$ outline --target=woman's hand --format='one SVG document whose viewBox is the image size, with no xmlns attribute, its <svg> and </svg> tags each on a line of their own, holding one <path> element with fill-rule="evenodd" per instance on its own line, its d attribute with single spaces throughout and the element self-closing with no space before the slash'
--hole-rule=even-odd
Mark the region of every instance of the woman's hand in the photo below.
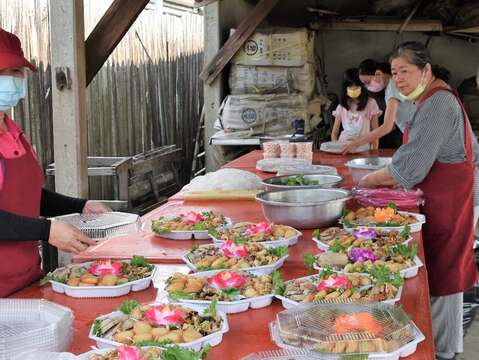
<svg viewBox="0 0 479 360">
<path fill-rule="evenodd" d="M 349 141 L 345 143 L 342 150 L 342 154 L 345 155 L 349 153 L 354 153 L 356 149 L 358 146 L 356 142 L 356 141 L 352 140 L 354 141 Z"/>
<path fill-rule="evenodd" d="M 359 181 L 358 186 L 364 188 L 373 188 L 377 186 L 375 179 L 375 172 L 374 172 L 367 175 L 366 175 Z"/>
<path fill-rule="evenodd" d="M 84 214 L 98 214 L 112 211 L 112 209 L 103 203 L 99 201 L 94 201 L 90 200 L 86 202 L 82 212 Z"/>
<path fill-rule="evenodd" d="M 69 224 L 59 221 L 53 221 L 51 223 L 50 232 L 48 242 L 51 245 L 56 247 L 60 250 L 66 252 L 70 252 L 76 254 L 85 250 L 91 245 L 96 245 L 97 242 L 80 232 L 80 230 L 73 226 Z"/>
</svg>

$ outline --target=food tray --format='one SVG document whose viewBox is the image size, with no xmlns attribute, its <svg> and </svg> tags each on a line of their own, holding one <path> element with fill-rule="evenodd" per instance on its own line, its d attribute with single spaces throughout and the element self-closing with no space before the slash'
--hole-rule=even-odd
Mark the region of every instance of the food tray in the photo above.
<svg viewBox="0 0 479 360">
<path fill-rule="evenodd" d="M 174 230 L 160 235 L 153 232 L 154 235 L 163 238 L 174 240 L 190 240 L 194 239 L 199 240 L 206 240 L 212 237 L 208 234 L 208 230 L 198 230 L 184 231 Z M 233 223 L 231 219 L 225 217 L 225 224 L 219 228 L 230 227 Z"/>
<path fill-rule="evenodd" d="M 218 310 L 227 314 L 239 313 L 246 311 L 250 308 L 255 309 L 263 308 L 269 306 L 272 302 L 275 295 L 273 294 L 268 294 L 261 296 L 234 301 L 218 301 L 216 306 Z M 206 307 L 210 305 L 212 301 L 206 300 L 184 299 L 179 299 L 175 302 L 186 304 L 186 306 L 193 305 L 202 305 Z M 196 273 L 191 275 L 198 276 L 204 276 L 209 277 L 225 270 L 212 270 L 212 271 Z M 246 271 L 255 275 L 259 275 L 252 271 Z M 168 294 L 165 289 L 162 289 L 167 296 Z M 242 272 L 246 270 L 241 269 Z"/>
<path fill-rule="evenodd" d="M 73 315 L 70 309 L 42 299 L 0 299 L 0 360 L 10 360 L 22 352 L 43 351 L 54 351 L 52 352 L 64 351 L 69 347 L 73 334 L 72 326 L 73 320 Z"/>
<path fill-rule="evenodd" d="M 312 240 L 316 243 L 317 247 L 321 250 L 326 251 L 329 249 L 330 245 L 315 237 L 312 237 Z M 402 244 L 406 245 L 410 243 L 413 239 L 413 237 L 412 236 L 408 236 L 408 237 Z"/>
<path fill-rule="evenodd" d="M 304 304 L 288 298 L 281 295 L 275 294 L 275 297 L 282 302 L 282 305 L 285 309 L 289 309 L 298 305 Z M 313 303 L 322 304 L 332 304 L 336 303 L 347 304 L 361 303 L 361 301 L 351 301 L 345 298 L 344 301 L 331 301 L 325 300 Z M 401 286 L 398 290 L 397 294 L 396 294 L 395 298 L 383 301 L 381 303 L 389 304 L 393 304 L 397 303 L 400 299 L 402 294 L 403 286 Z M 308 276 L 289 280 L 288 281 L 300 279 L 309 279 L 314 277 L 318 275 L 315 275 Z M 371 285 L 367 286 L 361 288 L 366 289 L 372 287 Z"/>
<path fill-rule="evenodd" d="M 412 266 L 402 270 L 399 272 L 402 277 L 406 279 L 412 278 L 416 276 L 417 276 L 419 268 L 423 266 L 423 264 L 421 260 L 420 260 L 418 256 L 416 256 L 414 260 L 415 260 L 415 265 Z M 312 267 L 320 272 L 324 270 L 325 270 L 325 268 L 318 266 L 315 262 Z M 338 273 L 349 274 L 362 274 L 369 275 L 366 273 L 348 273 L 344 271 L 338 270 L 337 271 Z"/>
<path fill-rule="evenodd" d="M 276 343 L 277 346 L 284 349 L 270 355 L 266 352 L 266 357 L 248 357 L 243 360 L 269 359 L 284 360 L 289 360 L 292 358 L 284 356 L 291 353 L 295 355 L 294 360 L 302 359 L 307 360 L 311 359 L 326 360 L 342 360 L 346 358 L 344 354 L 320 353 L 306 350 L 289 345 L 283 342 L 278 333 L 277 325 L 273 321 L 270 324 L 270 332 L 272 340 Z M 415 333 L 415 338 L 395 351 L 388 353 L 369 353 L 363 358 L 378 360 L 397 360 L 400 358 L 407 357 L 415 353 L 419 343 L 425 340 L 425 337 L 422 332 L 418 329 L 416 325 L 412 323 L 411 325 Z M 301 356 L 299 357 L 295 356 L 297 352 Z"/>
<path fill-rule="evenodd" d="M 320 147 L 320 151 L 337 154 L 341 154 L 343 152 L 343 148 L 345 144 L 345 142 L 339 141 L 327 141 L 329 142 L 325 142 L 321 143 Z M 358 147 L 357 147 L 355 151 L 350 153 L 357 153 L 364 152 L 369 150 L 369 144 L 365 144 Z"/>
<path fill-rule="evenodd" d="M 272 158 L 266 159 L 258 160 L 256 164 L 256 169 L 265 172 L 276 173 L 281 167 L 288 166 L 306 166 L 311 165 L 311 160 L 292 158 Z"/>
<path fill-rule="evenodd" d="M 125 235 L 138 232 L 140 228 L 140 218 L 137 214 L 133 214 L 120 212 L 105 212 L 107 213 L 93 214 L 80 214 L 78 213 L 60 216 L 53 218 L 55 220 L 61 221 L 70 224 L 79 229 L 82 233 L 91 238 L 98 239 L 108 238 L 114 236 Z"/>
<path fill-rule="evenodd" d="M 213 347 L 221 343 L 223 338 L 223 334 L 229 331 L 228 321 L 225 313 L 219 311 L 218 314 L 222 317 L 223 321 L 221 330 L 212 334 L 203 337 L 194 341 L 186 343 L 181 343 L 177 344 L 179 347 L 193 349 L 191 350 L 199 351 L 203 346 L 210 345 Z M 95 336 L 93 333 L 93 324 L 89 333 L 89 338 L 96 341 L 97 347 L 101 349 L 108 348 L 112 348 L 123 345 L 114 341 Z M 176 302 L 171 304 L 173 305 L 187 307 L 199 312 L 201 312 L 208 307 L 196 304 L 189 304 L 187 305 Z M 114 316 L 120 316 L 124 314 L 120 311 L 115 311 L 101 316 L 96 319 L 101 319 Z M 156 303 L 153 305 L 159 305 L 162 303 Z"/>
<path fill-rule="evenodd" d="M 127 294 L 131 291 L 138 292 L 147 289 L 150 285 L 157 269 L 156 265 L 150 276 L 123 284 L 112 286 L 90 286 L 86 287 L 72 286 L 52 280 L 50 282 L 52 286 L 52 290 L 58 293 L 63 293 L 68 296 L 76 298 L 105 298 L 122 296 Z M 93 262 L 87 262 L 79 265 L 83 265 L 88 266 Z"/>
<path fill-rule="evenodd" d="M 417 220 L 417 222 L 412 224 L 409 224 L 410 228 L 410 232 L 412 233 L 421 231 L 422 227 L 423 224 L 426 223 L 426 219 L 424 215 L 422 214 L 415 213 L 409 212 L 399 211 L 399 214 L 406 214 L 414 216 Z M 405 226 L 393 227 L 387 227 L 367 226 L 363 226 L 366 227 L 375 229 L 386 230 L 393 230 L 400 231 L 404 230 Z M 352 232 L 355 228 L 353 228 L 345 226 L 341 218 L 338 222 L 344 226 L 342 227 L 348 231 Z"/>
<path fill-rule="evenodd" d="M 285 238 L 281 238 L 277 240 L 267 241 L 260 241 L 256 242 L 252 241 L 246 241 L 252 243 L 257 243 L 262 245 L 265 247 L 288 247 L 296 244 L 301 236 L 303 235 L 301 232 L 295 229 L 297 231 L 297 235 L 291 237 Z M 218 239 L 212 235 L 210 235 L 215 245 L 221 246 L 221 245 L 225 243 L 225 240 Z"/>
<path fill-rule="evenodd" d="M 238 270 L 247 271 L 252 273 L 256 275 L 268 275 L 282 266 L 288 257 L 289 255 L 284 256 L 274 263 L 269 265 L 265 265 L 256 267 L 237 269 L 218 269 L 203 271 L 198 271 L 195 265 L 190 261 L 188 257 L 188 253 L 183 255 L 182 259 L 190 269 L 198 275 L 207 276 L 213 275 L 220 270 Z M 209 246 L 208 244 L 203 246 Z"/>
</svg>

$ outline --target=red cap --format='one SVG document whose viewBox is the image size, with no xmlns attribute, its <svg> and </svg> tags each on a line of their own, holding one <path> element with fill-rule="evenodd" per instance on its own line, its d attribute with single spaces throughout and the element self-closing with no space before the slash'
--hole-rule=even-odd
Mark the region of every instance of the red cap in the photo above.
<svg viewBox="0 0 479 360">
<path fill-rule="evenodd" d="M 33 71 L 37 71 L 36 67 L 29 62 L 24 56 L 21 46 L 21 42 L 17 36 L 0 28 L 0 70 L 3 70 L 16 67 L 28 67 Z"/>
</svg>

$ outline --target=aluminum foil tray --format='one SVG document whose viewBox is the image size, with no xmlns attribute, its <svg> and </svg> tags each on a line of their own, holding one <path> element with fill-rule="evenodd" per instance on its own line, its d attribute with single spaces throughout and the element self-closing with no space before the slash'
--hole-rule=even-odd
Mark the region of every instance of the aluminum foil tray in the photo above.
<svg viewBox="0 0 479 360">
<path fill-rule="evenodd" d="M 68 223 L 78 228 L 81 232 L 90 237 L 96 239 L 102 239 L 120 235 L 126 235 L 132 233 L 138 232 L 140 228 L 140 217 L 135 214 L 119 212 L 106 212 L 108 213 L 94 214 L 72 214 L 56 217 L 53 219 Z"/>
<path fill-rule="evenodd" d="M 40 351 L 64 351 L 68 348 L 71 341 L 73 332 L 72 328 L 73 316 L 71 310 L 67 308 L 45 300 L 29 299 L 0 299 L 0 360 L 10 360 L 25 352 Z"/>
</svg>

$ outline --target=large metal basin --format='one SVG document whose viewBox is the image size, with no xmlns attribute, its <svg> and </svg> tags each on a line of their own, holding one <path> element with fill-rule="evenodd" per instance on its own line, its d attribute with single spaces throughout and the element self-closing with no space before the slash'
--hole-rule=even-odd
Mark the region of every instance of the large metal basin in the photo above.
<svg viewBox="0 0 479 360">
<path fill-rule="evenodd" d="M 265 187 L 267 191 L 283 190 L 292 189 L 300 189 L 323 188 L 330 188 L 337 187 L 339 183 L 343 180 L 343 177 L 336 175 L 310 174 L 306 174 L 301 176 L 303 176 L 305 180 L 310 181 L 315 181 L 319 184 L 311 185 L 287 185 L 287 180 L 295 178 L 301 175 L 288 175 L 271 177 L 263 180 L 262 183 Z"/>
<path fill-rule="evenodd" d="M 362 177 L 370 173 L 387 166 L 391 163 L 392 157 L 371 157 L 369 158 L 359 158 L 351 160 L 345 163 L 345 166 L 348 167 L 350 173 L 352 177 L 354 183 L 359 183 Z"/>
<path fill-rule="evenodd" d="M 309 229 L 327 226 L 333 224 L 342 215 L 345 204 L 351 197 L 350 191 L 341 189 L 324 189 L 316 188 L 314 189 L 306 189 L 284 190 L 269 192 L 262 192 L 256 196 L 256 200 L 262 204 L 264 216 L 271 222 L 288 225 L 300 229 Z"/>
</svg>

